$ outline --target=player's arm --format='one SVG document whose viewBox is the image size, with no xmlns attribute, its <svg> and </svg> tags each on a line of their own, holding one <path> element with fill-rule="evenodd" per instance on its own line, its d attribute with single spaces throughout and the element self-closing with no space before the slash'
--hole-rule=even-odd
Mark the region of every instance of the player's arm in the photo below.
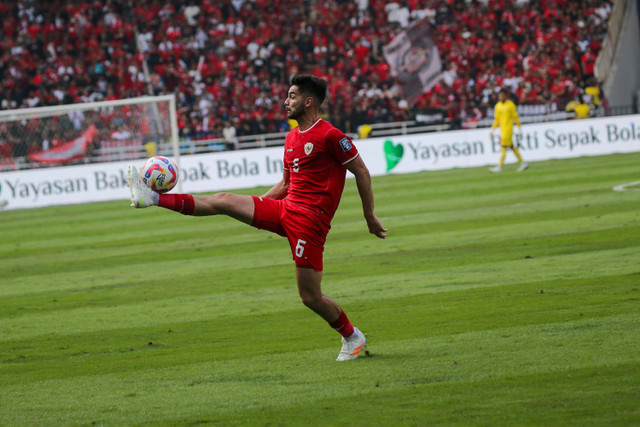
<svg viewBox="0 0 640 427">
<path fill-rule="evenodd" d="M 515 105 L 514 104 L 513 111 L 513 119 L 515 123 L 518 127 L 520 135 L 522 135 L 522 132 L 521 123 L 519 119 L 519 116 L 516 109 Z"/>
<path fill-rule="evenodd" d="M 498 126 L 499 122 L 499 115 L 497 105 L 497 103 L 495 107 L 494 105 L 494 121 L 491 128 L 490 134 L 490 138 L 493 139 L 494 131 L 497 126 Z"/>
<path fill-rule="evenodd" d="M 290 174 L 288 169 L 283 169 L 283 175 L 282 180 L 275 185 L 268 191 L 262 196 L 268 198 L 280 200 L 286 197 L 288 193 L 289 186 L 290 180 Z"/>
<path fill-rule="evenodd" d="M 374 200 L 370 174 L 360 155 L 358 156 L 346 164 L 345 166 L 355 177 L 358 190 L 362 203 L 364 216 L 366 220 L 370 233 L 375 235 L 380 238 L 385 239 L 387 230 L 383 226 L 374 212 Z"/>
</svg>

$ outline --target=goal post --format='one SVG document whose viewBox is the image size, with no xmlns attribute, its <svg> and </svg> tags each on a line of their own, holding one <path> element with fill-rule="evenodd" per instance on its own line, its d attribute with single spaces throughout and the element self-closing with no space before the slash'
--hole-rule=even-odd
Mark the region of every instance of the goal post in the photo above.
<svg viewBox="0 0 640 427">
<path fill-rule="evenodd" d="M 42 167 L 142 159 L 158 154 L 172 157 L 179 163 L 180 153 L 175 95 L 171 94 L 104 101 L 0 111 L 0 171 L 38 168 Z"/>
</svg>

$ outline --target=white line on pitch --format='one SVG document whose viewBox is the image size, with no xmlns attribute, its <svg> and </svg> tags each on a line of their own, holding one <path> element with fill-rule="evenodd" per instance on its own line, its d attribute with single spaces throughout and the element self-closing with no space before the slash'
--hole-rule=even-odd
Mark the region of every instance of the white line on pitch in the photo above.
<svg viewBox="0 0 640 427">
<path fill-rule="evenodd" d="M 612 188 L 615 191 L 640 191 L 640 188 L 631 188 L 627 189 L 627 187 L 635 186 L 636 185 L 640 185 L 640 181 L 635 181 L 637 182 L 633 182 L 616 186 Z"/>
</svg>

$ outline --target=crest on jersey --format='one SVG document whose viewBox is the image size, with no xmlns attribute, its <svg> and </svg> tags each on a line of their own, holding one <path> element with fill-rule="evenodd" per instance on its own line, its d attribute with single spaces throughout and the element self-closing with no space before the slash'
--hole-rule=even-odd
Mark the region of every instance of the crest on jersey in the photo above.
<svg viewBox="0 0 640 427">
<path fill-rule="evenodd" d="M 308 155 L 312 152 L 313 148 L 313 143 L 309 142 L 307 142 L 304 146 L 304 150 L 306 155 Z"/>
<path fill-rule="evenodd" d="M 348 152 L 351 150 L 352 146 L 352 145 L 348 138 L 346 137 L 339 141 L 339 143 L 342 148 L 344 152 Z"/>
</svg>

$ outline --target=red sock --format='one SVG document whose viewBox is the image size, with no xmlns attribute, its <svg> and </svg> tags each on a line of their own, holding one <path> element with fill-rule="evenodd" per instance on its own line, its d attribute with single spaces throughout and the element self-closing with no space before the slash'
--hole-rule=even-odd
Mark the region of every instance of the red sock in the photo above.
<svg viewBox="0 0 640 427">
<path fill-rule="evenodd" d="M 352 324 L 349 320 L 345 312 L 342 310 L 337 320 L 331 323 L 330 322 L 330 326 L 340 333 L 344 338 L 351 336 L 354 332 L 354 328 Z"/>
<path fill-rule="evenodd" d="M 186 194 L 160 194 L 159 197 L 158 206 L 172 210 L 180 213 L 186 215 L 193 215 L 195 207 L 195 204 L 193 196 Z"/>
</svg>

